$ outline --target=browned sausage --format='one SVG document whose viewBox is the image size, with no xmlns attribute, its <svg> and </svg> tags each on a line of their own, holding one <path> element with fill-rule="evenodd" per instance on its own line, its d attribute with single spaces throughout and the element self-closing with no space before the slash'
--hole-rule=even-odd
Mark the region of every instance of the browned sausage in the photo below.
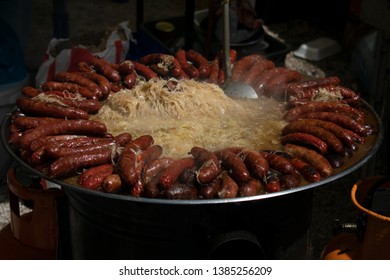
<svg viewBox="0 0 390 280">
<path fill-rule="evenodd" d="M 103 182 L 105 178 L 113 173 L 114 169 L 112 165 L 110 164 L 102 164 L 104 165 L 95 166 L 85 170 L 81 174 L 78 179 L 78 184 L 86 188 L 91 189 L 97 190 L 102 187 Z"/>
<path fill-rule="evenodd" d="M 103 148 L 97 151 L 87 152 L 83 154 L 74 154 L 64 157 L 62 157 L 50 164 L 48 171 L 48 175 L 53 178 L 67 177 L 71 175 L 76 174 L 84 168 L 106 164 L 112 162 L 112 149 Z"/>
<path fill-rule="evenodd" d="M 122 79 L 118 71 L 113 68 L 111 64 L 106 61 L 105 60 L 95 56 L 96 57 L 91 58 L 89 62 L 97 72 L 103 75 L 108 79 L 113 82 L 118 82 Z"/>
<path fill-rule="evenodd" d="M 153 144 L 154 141 L 151 135 L 142 135 L 137 138 L 126 144 L 119 157 L 117 165 L 119 173 L 124 183 L 130 185 L 134 185 L 140 178 L 139 170 L 137 170 L 137 156 L 140 151 L 145 149 Z"/>
<path fill-rule="evenodd" d="M 225 149 L 214 152 L 220 160 L 223 167 L 231 173 L 232 177 L 240 183 L 244 183 L 249 181 L 251 179 L 251 175 L 242 159 L 238 156 L 240 155 L 235 154 L 229 150 Z"/>
<path fill-rule="evenodd" d="M 290 144 L 288 144 L 284 146 L 285 151 L 296 157 L 301 159 L 307 162 L 315 168 L 321 175 L 321 176 L 326 177 L 331 176 L 333 172 L 333 169 L 329 162 L 327 161 L 325 157 L 313 150 L 301 146 Z"/>
<path fill-rule="evenodd" d="M 135 71 L 134 71 L 130 73 L 123 78 L 123 84 L 124 84 L 126 88 L 131 89 L 136 85 L 137 79 L 137 75 Z"/>
<path fill-rule="evenodd" d="M 195 160 L 191 157 L 186 157 L 175 160 L 168 168 L 167 168 L 163 171 L 159 181 L 160 186 L 164 189 L 170 188 L 176 181 L 179 177 L 185 170 L 193 168 L 195 165 Z"/>
<path fill-rule="evenodd" d="M 286 100 L 286 94 L 285 94 L 288 84 L 301 79 L 301 75 L 299 72 L 294 70 L 286 69 L 285 71 L 281 71 L 278 75 L 274 75 L 268 80 L 264 82 L 263 91 L 264 94 L 268 96 L 273 97 L 279 100 Z"/>
<path fill-rule="evenodd" d="M 199 72 L 197 68 L 193 65 L 189 63 L 188 63 L 185 50 L 181 49 L 180 49 L 176 52 L 175 57 L 177 61 L 178 61 L 181 66 L 183 70 L 188 76 L 190 78 L 195 79 L 199 77 Z"/>
<path fill-rule="evenodd" d="M 31 142 L 42 137 L 50 135 L 67 134 L 77 134 L 86 135 L 91 134 L 98 135 L 102 135 L 108 131 L 104 123 L 98 121 L 88 120 L 64 120 L 57 123 L 49 124 L 44 126 L 40 126 L 32 130 L 25 133 L 21 136 L 20 143 L 21 148 L 25 149 L 28 148 Z"/>
<path fill-rule="evenodd" d="M 75 83 L 65 82 L 46 81 L 48 82 L 43 83 L 41 87 L 43 91 L 56 90 L 60 91 L 64 91 L 72 93 L 77 93 L 86 98 L 91 99 L 98 99 L 100 95 L 100 94 L 95 93 L 88 88 L 84 86 L 81 86 Z"/>
<path fill-rule="evenodd" d="M 82 72 L 82 75 L 87 78 L 93 81 L 99 86 L 103 96 L 107 96 L 110 92 L 111 90 L 111 84 L 110 82 L 105 76 L 95 72 Z"/>
<path fill-rule="evenodd" d="M 102 188 L 104 192 L 109 193 L 118 193 L 120 190 L 121 192 L 122 184 L 121 179 L 119 175 L 117 174 L 111 174 L 104 178 L 102 185 Z"/>
<path fill-rule="evenodd" d="M 252 176 L 256 178 L 261 179 L 265 176 L 269 169 L 269 165 L 268 162 L 262 153 L 253 150 L 245 149 L 239 154 Z"/>
<path fill-rule="evenodd" d="M 311 134 L 319 138 L 326 143 L 329 149 L 338 153 L 342 153 L 344 149 L 343 143 L 332 133 L 324 128 L 313 125 L 306 124 L 301 122 L 299 120 L 288 123 L 282 130 L 282 135 L 286 135 L 290 133 L 302 132 L 303 133 Z"/>
<path fill-rule="evenodd" d="M 193 147 L 190 152 L 194 158 L 196 162 L 197 168 L 196 177 L 197 181 L 201 184 L 206 184 L 211 182 L 219 175 L 220 171 L 220 163 L 218 158 L 215 153 L 204 148 L 198 147 Z"/>
<path fill-rule="evenodd" d="M 329 121 L 337 124 L 341 126 L 354 132 L 363 137 L 368 135 L 369 131 L 367 127 L 363 124 L 360 123 L 352 118 L 348 116 L 337 113 L 327 112 L 314 112 L 310 113 L 302 114 L 302 118 L 318 119 L 320 120 Z"/>
<path fill-rule="evenodd" d="M 337 137 L 348 147 L 354 147 L 353 143 L 364 143 L 364 137 L 359 136 L 359 135 L 352 131 L 342 127 L 334 123 L 329 121 L 325 121 L 317 119 L 300 119 L 299 122 L 317 126 L 321 127 L 331 132 Z"/>
<path fill-rule="evenodd" d="M 351 116 L 355 119 L 360 122 L 364 120 L 364 114 L 356 108 L 352 107 L 347 104 L 337 101 L 333 101 L 319 102 L 314 101 L 310 102 L 306 102 L 303 106 L 297 106 L 288 110 L 284 115 L 284 119 L 289 122 L 300 118 L 303 114 L 311 112 L 332 112 L 339 113 Z"/>
<path fill-rule="evenodd" d="M 238 193 L 239 196 L 242 197 L 248 196 L 252 196 L 260 194 L 263 189 L 264 188 L 262 184 L 258 179 L 252 178 L 251 180 L 244 184 L 239 186 Z"/>
<path fill-rule="evenodd" d="M 177 183 L 177 182 L 168 188 L 163 189 L 161 193 L 162 197 L 166 198 L 167 199 L 178 199 L 193 200 L 198 198 L 198 193 L 197 189 L 193 186 L 185 184 Z"/>
<path fill-rule="evenodd" d="M 336 76 L 330 76 L 328 77 L 320 78 L 312 80 L 304 80 L 298 81 L 294 83 L 289 84 L 286 90 L 288 95 L 289 96 L 293 96 L 298 99 L 307 98 L 300 95 L 303 94 L 305 89 L 322 87 L 332 85 L 336 85 L 340 83 L 340 79 Z"/>
<path fill-rule="evenodd" d="M 269 70 L 275 68 L 275 66 L 273 62 L 267 59 L 262 58 L 259 54 L 258 56 L 253 56 L 254 62 L 248 70 L 243 76 L 244 76 L 243 82 L 252 86 L 256 85 L 254 84 L 257 79 L 264 71 Z"/>
<path fill-rule="evenodd" d="M 83 119 L 87 120 L 89 118 L 89 114 L 84 110 L 72 107 L 61 106 L 61 105 L 50 103 L 36 99 L 33 99 L 21 96 L 17 99 L 16 103 L 19 109 L 25 113 L 31 115 L 35 116 L 50 117 L 68 119 Z"/>
<path fill-rule="evenodd" d="M 132 61 L 133 65 L 134 65 L 134 69 L 138 75 L 142 76 L 143 77 L 147 80 L 153 79 L 154 78 L 158 78 L 158 76 L 155 72 L 145 65 L 141 63 L 134 61 Z"/>
<path fill-rule="evenodd" d="M 279 177 L 277 175 L 275 171 L 269 170 L 266 176 L 265 189 L 266 193 L 271 193 L 278 192 L 281 190 L 281 186 Z"/>
<path fill-rule="evenodd" d="M 132 61 L 128 60 L 123 60 L 119 65 L 118 69 L 119 73 L 123 76 L 126 76 L 134 72 L 134 65 Z"/>
<path fill-rule="evenodd" d="M 80 73 L 82 72 L 59 72 L 54 75 L 53 80 L 59 82 L 70 83 L 74 83 L 83 87 L 87 88 L 91 91 L 97 96 L 100 97 L 102 94 L 101 90 L 97 84 L 93 81 L 85 77 Z"/>
<path fill-rule="evenodd" d="M 14 118 L 12 122 L 17 129 L 20 130 L 26 130 L 35 128 L 42 125 L 46 125 L 50 123 L 56 122 L 60 122 L 63 120 L 62 119 L 46 117 L 40 117 L 20 116 L 22 117 L 18 117 Z"/>
<path fill-rule="evenodd" d="M 235 81 L 243 81 L 245 75 L 254 63 L 255 63 L 259 56 L 258 54 L 253 54 L 245 56 L 244 57 L 240 59 L 233 65 L 232 72 L 232 80 Z"/>
<path fill-rule="evenodd" d="M 287 71 L 287 68 L 283 67 L 275 67 L 277 68 L 270 69 L 263 72 L 256 80 L 253 84 L 253 89 L 259 94 L 264 94 L 265 92 L 266 84 L 273 78 L 277 76 L 286 71 Z"/>
<path fill-rule="evenodd" d="M 221 187 L 221 179 L 222 178 L 218 177 L 211 182 L 207 184 L 201 185 L 199 188 L 199 198 L 204 199 L 209 199 L 216 198 Z"/>
<path fill-rule="evenodd" d="M 237 196 L 239 187 L 235 180 L 232 178 L 231 177 L 228 172 L 222 172 L 222 179 L 221 186 L 218 192 L 218 197 L 221 198 L 233 198 Z"/>
<path fill-rule="evenodd" d="M 281 143 L 284 145 L 289 143 L 293 144 L 297 144 L 301 145 L 306 146 L 315 150 L 322 154 L 324 154 L 327 152 L 328 146 L 324 141 L 317 137 L 311 134 L 299 132 L 294 132 L 296 133 L 288 133 L 281 137 Z"/>
<path fill-rule="evenodd" d="M 310 165 L 306 162 L 296 157 L 291 157 L 290 161 L 293 165 L 298 171 L 307 181 L 312 182 L 316 182 L 320 180 L 321 179 L 321 175 L 320 174 L 314 167 Z"/>
<path fill-rule="evenodd" d="M 165 157 L 161 157 L 159 158 L 154 160 L 149 163 L 145 171 L 145 182 L 147 183 L 154 177 L 160 173 L 171 164 L 172 164 L 174 160 L 173 158 Z"/>
<path fill-rule="evenodd" d="M 210 74 L 210 65 L 208 60 L 202 55 L 198 52 L 194 50 L 187 50 L 186 53 L 187 60 L 193 63 L 197 68 L 199 72 L 199 77 L 202 79 L 208 79 L 208 78 Z"/>
<path fill-rule="evenodd" d="M 262 151 L 263 156 L 265 157 L 269 164 L 269 167 L 283 174 L 288 173 L 295 173 L 296 171 L 294 167 L 288 159 L 287 159 L 282 156 L 270 151 Z"/>
</svg>

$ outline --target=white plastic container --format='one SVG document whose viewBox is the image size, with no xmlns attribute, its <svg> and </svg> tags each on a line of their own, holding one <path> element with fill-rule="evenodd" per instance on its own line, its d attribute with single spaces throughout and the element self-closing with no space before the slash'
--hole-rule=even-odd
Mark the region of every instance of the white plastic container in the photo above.
<svg viewBox="0 0 390 280">
<path fill-rule="evenodd" d="M 21 91 L 23 87 L 29 84 L 29 74 L 24 79 L 18 82 L 0 85 L 0 119 L 2 124 L 5 116 L 12 111 L 12 109 L 16 106 L 16 102 L 17 98 L 21 95 Z M 4 149 L 3 145 L 0 145 L 0 178 L 4 177 L 7 171 L 10 161 L 10 157 L 8 153 Z"/>
<path fill-rule="evenodd" d="M 341 47 L 339 43 L 332 39 L 325 37 L 321 37 L 321 38 L 302 44 L 298 49 L 293 52 L 295 56 L 309 60 L 318 61 L 335 54 L 341 51 Z"/>
</svg>

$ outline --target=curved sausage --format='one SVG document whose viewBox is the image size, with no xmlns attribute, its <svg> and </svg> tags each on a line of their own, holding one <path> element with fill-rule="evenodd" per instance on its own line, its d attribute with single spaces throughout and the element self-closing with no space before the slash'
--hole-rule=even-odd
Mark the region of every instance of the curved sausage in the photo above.
<svg viewBox="0 0 390 280">
<path fill-rule="evenodd" d="M 342 153 L 344 149 L 343 143 L 332 133 L 325 129 L 321 127 L 316 126 L 303 123 L 298 120 L 288 123 L 282 130 L 282 136 L 292 133 L 300 132 L 304 133 L 311 134 L 319 138 L 326 143 L 329 149 L 338 153 Z"/>
<path fill-rule="evenodd" d="M 296 133 L 288 133 L 281 137 L 281 143 L 284 145 L 289 143 L 294 144 L 298 144 L 309 147 L 317 151 L 322 154 L 324 154 L 327 152 L 328 146 L 324 141 L 317 137 L 311 134 L 299 132 L 294 132 Z"/>
<path fill-rule="evenodd" d="M 198 52 L 194 50 L 187 50 L 186 53 L 187 60 L 193 63 L 197 68 L 199 72 L 199 77 L 202 79 L 208 79 L 208 78 L 210 74 L 210 65 L 208 60 L 202 55 Z"/>
<path fill-rule="evenodd" d="M 364 114 L 360 111 L 355 108 L 350 106 L 347 104 L 337 101 L 331 101 L 321 102 L 312 101 L 308 102 L 301 106 L 297 106 L 288 110 L 284 115 L 284 119 L 289 122 L 297 119 L 301 116 L 306 113 L 313 112 L 332 112 L 339 113 L 351 116 L 358 121 L 364 121 Z"/>
<path fill-rule="evenodd" d="M 117 82 L 121 81 L 121 77 L 118 71 L 113 68 L 111 64 L 106 61 L 105 60 L 95 56 L 91 58 L 89 62 L 97 72 L 101 74 L 111 81 L 113 82 Z"/>
<path fill-rule="evenodd" d="M 44 126 L 40 126 L 23 134 L 20 138 L 20 148 L 24 149 L 28 148 L 31 142 L 35 140 L 49 135 L 68 134 L 78 134 L 85 135 L 87 134 L 102 135 L 108 131 L 104 123 L 98 121 L 88 120 L 63 120 L 63 121 L 50 124 Z"/>
<path fill-rule="evenodd" d="M 301 159 L 307 162 L 311 165 L 324 177 L 328 177 L 332 175 L 333 171 L 333 169 L 329 162 L 327 161 L 325 157 L 313 150 L 301 146 L 290 144 L 288 144 L 284 146 L 285 151 L 291 154 L 296 157 Z"/>
</svg>

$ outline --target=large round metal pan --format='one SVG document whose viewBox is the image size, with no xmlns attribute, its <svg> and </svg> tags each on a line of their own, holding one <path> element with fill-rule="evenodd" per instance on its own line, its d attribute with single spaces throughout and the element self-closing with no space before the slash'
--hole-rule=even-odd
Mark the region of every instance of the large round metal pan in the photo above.
<svg viewBox="0 0 390 280">
<path fill-rule="evenodd" d="M 87 189 L 81 187 L 71 183 L 51 178 L 35 169 L 23 161 L 12 149 L 8 143 L 8 139 L 11 122 L 11 114 L 9 114 L 2 120 L 1 135 L 1 141 L 6 150 L 12 157 L 16 161 L 32 173 L 54 183 L 59 185 L 64 189 L 70 191 L 74 191 L 95 196 L 102 196 L 109 199 L 118 200 L 124 200 L 148 203 L 167 204 L 181 204 L 185 205 L 202 204 L 214 204 L 233 203 L 268 199 L 268 198 L 288 195 L 292 193 L 298 192 L 324 185 L 341 178 L 356 170 L 366 164 L 375 154 L 378 150 L 382 142 L 383 136 L 383 128 L 380 118 L 370 105 L 366 101 L 362 100 L 362 104 L 368 112 L 367 118 L 367 122 L 375 128 L 375 133 L 366 137 L 365 143 L 359 145 L 358 149 L 354 153 L 352 157 L 345 160 L 344 166 L 334 170 L 334 174 L 317 182 L 311 183 L 305 183 L 298 187 L 293 189 L 247 197 L 241 197 L 225 199 L 210 199 L 188 200 L 172 200 L 164 199 L 138 198 L 130 196 L 118 194 L 110 194 Z"/>
</svg>

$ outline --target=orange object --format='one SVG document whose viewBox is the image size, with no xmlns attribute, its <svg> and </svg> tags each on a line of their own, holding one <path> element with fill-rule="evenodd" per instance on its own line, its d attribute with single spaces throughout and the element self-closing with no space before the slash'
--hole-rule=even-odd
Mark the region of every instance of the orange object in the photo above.
<svg viewBox="0 0 390 280">
<path fill-rule="evenodd" d="M 340 233 L 333 238 L 328 244 L 323 251 L 321 255 L 321 259 L 326 260 L 353 260 L 360 259 L 361 249 L 362 245 L 355 233 Z"/>
<path fill-rule="evenodd" d="M 365 230 L 362 245 L 361 259 L 390 259 L 390 217 L 379 214 L 362 206 L 367 198 L 370 198 L 372 190 L 374 184 L 379 182 L 382 178 L 386 179 L 380 183 L 377 187 L 390 187 L 390 180 L 382 176 L 368 177 L 367 179 L 358 181 L 352 188 L 351 195 L 352 201 L 366 221 L 365 222 Z"/>
<path fill-rule="evenodd" d="M 21 184 L 15 176 L 15 169 L 9 168 L 7 175 L 7 179 L 9 190 L 9 196 L 11 215 L 11 221 L 10 223 L 12 232 L 15 238 L 22 243 L 31 247 L 46 250 L 56 250 L 58 233 L 57 232 L 56 203 L 56 198 L 63 195 L 63 191 L 59 189 L 51 189 L 45 190 L 30 188 Z M 31 205 L 32 210 L 29 212 L 21 215 L 20 202 L 22 200 Z"/>
</svg>

